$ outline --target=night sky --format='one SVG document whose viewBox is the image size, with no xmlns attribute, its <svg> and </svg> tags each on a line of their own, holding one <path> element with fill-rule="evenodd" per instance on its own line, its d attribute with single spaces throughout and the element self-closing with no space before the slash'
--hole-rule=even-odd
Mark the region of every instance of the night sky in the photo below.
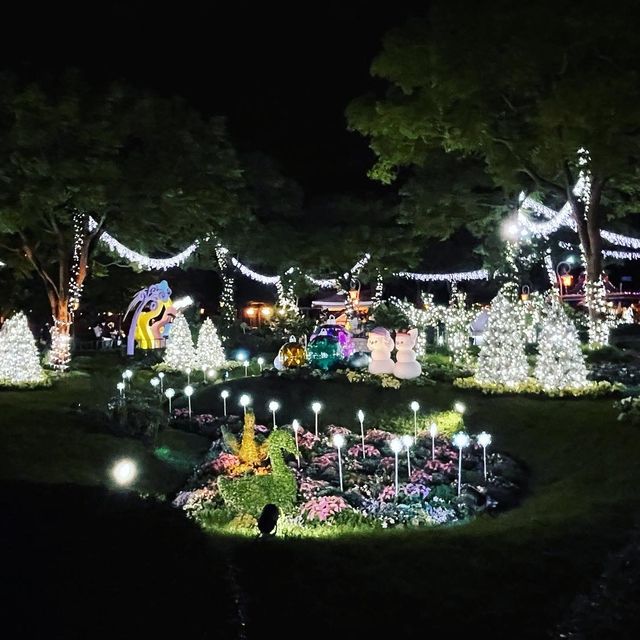
<svg viewBox="0 0 640 640">
<path fill-rule="evenodd" d="M 203 113 L 227 116 L 234 143 L 242 151 L 263 151 L 279 160 L 286 174 L 300 182 L 307 195 L 377 188 L 365 175 L 373 160 L 364 138 L 346 131 L 344 109 L 350 100 L 376 87 L 368 72 L 372 59 L 379 52 L 383 35 L 426 3 L 394 3 L 393 7 L 374 8 L 373 3 L 300 3 L 295 10 L 238 1 L 233 7 L 213 2 L 148 3 L 124 2 L 70 4 L 61 2 L 45 8 L 27 2 L 12 10 L 3 18 L 4 28 L 1 36 L 2 66 L 32 78 L 46 72 L 58 72 L 69 66 L 81 69 L 89 81 L 122 78 L 136 86 L 167 95 L 180 95 Z"/>
</svg>

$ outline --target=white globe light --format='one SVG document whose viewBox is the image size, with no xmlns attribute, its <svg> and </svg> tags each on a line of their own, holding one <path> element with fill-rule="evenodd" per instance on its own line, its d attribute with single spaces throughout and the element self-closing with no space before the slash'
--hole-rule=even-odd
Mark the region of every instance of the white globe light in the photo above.
<svg viewBox="0 0 640 640">
<path fill-rule="evenodd" d="M 431 437 L 435 437 L 437 433 L 437 426 L 435 423 L 431 423 L 430 428 L 430 435 Z"/>
<path fill-rule="evenodd" d="M 412 401 L 410 405 L 410 407 L 412 411 L 417 412 L 420 408 L 420 406 L 418 402 L 416 401 Z"/>
<path fill-rule="evenodd" d="M 280 407 L 280 405 L 278 401 L 272 400 L 271 402 L 270 400 L 268 407 L 271 412 L 277 411 Z"/>
<path fill-rule="evenodd" d="M 301 426 L 298 420 L 296 419 L 295 418 L 292 422 L 292 427 L 295 432 L 296 432 L 301 429 Z"/>
<path fill-rule="evenodd" d="M 390 441 L 390 446 L 393 452 L 395 453 L 399 453 L 402 449 L 402 442 L 399 438 L 395 438 Z"/>
<path fill-rule="evenodd" d="M 452 440 L 453 444 L 458 448 L 461 449 L 469 445 L 470 441 L 469 437 L 466 433 L 462 432 L 457 432 L 454 436 Z"/>
<path fill-rule="evenodd" d="M 341 434 L 335 434 L 332 439 L 333 443 L 335 447 L 339 448 L 343 447 L 345 443 L 345 439 L 343 435 Z"/>
<path fill-rule="evenodd" d="M 408 449 L 409 448 L 413 445 L 413 437 L 407 434 L 402 436 L 401 440 L 404 447 Z"/>
<path fill-rule="evenodd" d="M 123 372 L 123 377 L 131 380 L 133 373 L 130 369 L 128 369 Z"/>
<path fill-rule="evenodd" d="M 363 422 L 364 420 L 364 412 L 361 410 L 360 409 L 357 413 L 357 416 L 360 422 Z"/>
<path fill-rule="evenodd" d="M 485 447 L 489 446 L 491 444 L 492 438 L 491 440 L 491 435 L 483 431 L 477 437 L 477 441 L 480 446 Z"/>
<path fill-rule="evenodd" d="M 462 402 L 456 401 L 454 404 L 454 410 L 462 414 L 466 411 L 466 407 Z"/>
<path fill-rule="evenodd" d="M 237 354 L 237 360 L 241 362 L 243 362 L 247 360 L 247 355 L 245 352 L 241 351 L 240 350 Z"/>
<path fill-rule="evenodd" d="M 209 369 L 207 373 L 208 377 L 211 378 L 215 378 L 217 374 L 217 371 L 213 369 Z"/>
<path fill-rule="evenodd" d="M 122 459 L 115 463 L 111 472 L 113 478 L 117 484 L 123 486 L 131 483 L 137 475 L 137 468 L 135 462 L 130 459 Z"/>
<path fill-rule="evenodd" d="M 263 357 L 259 357 L 257 360 L 257 362 L 260 366 L 264 365 L 265 361 Z"/>
<path fill-rule="evenodd" d="M 230 393 L 227 389 L 221 391 L 220 396 L 221 398 L 225 399 L 229 397 Z"/>
<path fill-rule="evenodd" d="M 153 387 L 157 387 L 160 383 L 160 379 L 156 377 L 150 379 L 150 383 Z"/>
<path fill-rule="evenodd" d="M 244 394 L 240 396 L 239 402 L 242 407 L 247 407 L 251 402 L 251 398 L 248 394 Z"/>
<path fill-rule="evenodd" d="M 165 396 L 170 399 L 174 397 L 175 395 L 175 390 L 172 388 L 167 388 L 165 392 Z"/>
<path fill-rule="evenodd" d="M 191 385 L 187 385 L 184 389 L 184 392 L 186 396 L 190 397 L 194 393 L 194 389 Z"/>
<path fill-rule="evenodd" d="M 160 372 L 159 371 L 158 376 L 161 380 L 164 379 L 165 375 L 165 373 L 164 372 Z"/>
<path fill-rule="evenodd" d="M 315 413 L 319 413 L 322 407 L 321 403 L 319 402 L 313 402 L 311 406 L 312 409 Z"/>
<path fill-rule="evenodd" d="M 116 386 L 118 390 L 123 391 L 125 387 L 125 383 L 123 382 L 118 382 Z"/>
</svg>

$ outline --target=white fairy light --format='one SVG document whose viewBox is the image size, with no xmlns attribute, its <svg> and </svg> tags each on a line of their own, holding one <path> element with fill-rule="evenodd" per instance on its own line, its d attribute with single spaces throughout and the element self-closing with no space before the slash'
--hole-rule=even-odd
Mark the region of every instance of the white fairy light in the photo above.
<svg viewBox="0 0 640 640">
<path fill-rule="evenodd" d="M 210 318 L 206 318 L 199 329 L 197 345 L 195 352 L 195 360 L 198 366 L 203 369 L 218 369 L 223 366 L 226 360 L 226 356 L 216 329 Z"/>
<path fill-rule="evenodd" d="M 167 340 L 164 356 L 164 362 L 167 367 L 175 371 L 189 372 L 196 367 L 196 351 L 194 346 L 190 328 L 184 315 L 179 314 L 175 319 L 172 325 L 171 331 Z"/>
<path fill-rule="evenodd" d="M 489 275 L 488 271 L 484 269 L 471 271 L 447 273 L 422 273 L 400 272 L 395 273 L 394 275 L 401 278 L 409 279 L 424 282 L 437 282 L 441 281 L 456 282 L 463 281 L 484 280 L 488 279 Z"/>
<path fill-rule="evenodd" d="M 34 337 L 29 327 L 27 318 L 23 312 L 19 312 L 5 321 L 0 331 L 0 386 L 5 384 L 10 385 L 37 384 L 45 381 L 45 374 L 40 362 L 40 358 Z"/>
</svg>

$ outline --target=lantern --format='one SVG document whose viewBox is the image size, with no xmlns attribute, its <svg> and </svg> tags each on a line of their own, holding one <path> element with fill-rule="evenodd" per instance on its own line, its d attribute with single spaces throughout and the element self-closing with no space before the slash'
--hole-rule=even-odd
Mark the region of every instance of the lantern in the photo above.
<svg viewBox="0 0 640 640">
<path fill-rule="evenodd" d="M 284 368 L 294 368 L 299 367 L 305 364 L 307 357 L 305 349 L 301 344 L 297 342 L 295 336 L 291 336 L 289 342 L 282 346 L 278 354 L 280 362 Z"/>
</svg>

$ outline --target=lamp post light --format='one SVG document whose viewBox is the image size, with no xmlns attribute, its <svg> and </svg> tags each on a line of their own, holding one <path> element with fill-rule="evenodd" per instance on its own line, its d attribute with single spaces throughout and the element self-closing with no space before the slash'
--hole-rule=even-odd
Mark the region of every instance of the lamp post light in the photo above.
<svg viewBox="0 0 640 640">
<path fill-rule="evenodd" d="M 150 379 L 150 383 L 156 392 L 158 391 L 158 388 L 160 384 L 160 380 L 158 377 L 154 377 Z"/>
<path fill-rule="evenodd" d="M 430 428 L 430 434 L 432 442 L 432 460 L 435 460 L 435 439 L 437 432 L 437 427 L 436 423 L 431 423 Z"/>
<path fill-rule="evenodd" d="M 312 403 L 311 407 L 315 415 L 315 436 L 318 437 L 319 428 L 318 425 L 318 417 L 320 410 L 321 412 L 322 407 L 321 403 L 317 401 L 316 401 Z"/>
<path fill-rule="evenodd" d="M 230 395 L 229 391 L 225 389 L 221 391 L 220 396 L 222 398 L 223 402 L 223 414 L 226 418 L 227 414 L 227 399 Z"/>
<path fill-rule="evenodd" d="M 168 399 L 169 403 L 169 415 L 171 415 L 172 407 L 172 399 L 175 395 L 175 390 L 172 388 L 167 388 L 164 394 Z"/>
<path fill-rule="evenodd" d="M 468 446 L 470 441 L 469 436 L 463 432 L 459 432 L 455 434 L 452 440 L 453 444 L 459 449 L 459 462 L 458 485 L 458 496 L 461 492 L 461 484 L 462 462 L 463 451 L 464 447 Z"/>
<path fill-rule="evenodd" d="M 390 446 L 395 455 L 395 496 L 398 497 L 399 491 L 398 462 L 398 455 L 402 448 L 402 442 L 400 438 L 395 438 L 390 441 Z"/>
<path fill-rule="evenodd" d="M 276 420 L 276 412 L 279 410 L 280 406 L 279 402 L 272 400 L 271 402 L 270 400 L 268 407 L 272 414 L 273 424 L 273 430 L 277 429 Z M 296 437 L 296 442 L 297 440 L 297 435 Z M 294 422 L 298 422 L 296 421 L 294 420 Z"/>
<path fill-rule="evenodd" d="M 125 394 L 125 383 L 121 381 L 122 382 L 118 382 L 116 386 L 120 394 L 120 398 L 124 400 Z"/>
<path fill-rule="evenodd" d="M 297 459 L 298 467 L 300 467 L 300 454 L 298 438 L 298 433 L 301 428 L 299 421 L 295 418 L 292 422 L 292 428 L 294 432 L 295 441 L 297 454 Z"/>
<path fill-rule="evenodd" d="M 341 447 L 343 447 L 345 443 L 345 439 L 343 435 L 339 434 L 335 434 L 332 440 L 334 445 L 337 449 L 338 457 L 339 475 L 340 483 L 340 490 L 344 491 L 343 484 L 342 466 L 341 459 Z"/>
<path fill-rule="evenodd" d="M 129 388 L 131 388 L 131 379 L 133 375 L 133 372 L 129 369 L 128 369 L 123 372 L 122 377 L 123 377 L 123 381 L 126 380 L 129 384 Z"/>
<path fill-rule="evenodd" d="M 361 432 L 362 448 L 363 460 L 366 456 L 365 451 L 365 442 L 363 425 L 364 417 L 364 413 L 361 409 L 357 412 L 357 416 L 360 423 Z"/>
<path fill-rule="evenodd" d="M 412 477 L 411 476 L 410 449 L 414 442 L 414 439 L 409 435 L 403 435 L 401 439 L 403 444 L 406 449 L 407 453 L 407 458 L 408 478 Z"/>
<path fill-rule="evenodd" d="M 410 405 L 410 409 L 413 411 L 414 415 L 414 438 L 417 442 L 417 412 L 419 411 L 420 407 L 419 403 L 416 401 L 412 401 Z"/>
<path fill-rule="evenodd" d="M 161 394 L 164 393 L 164 380 L 165 374 L 164 372 L 160 372 L 159 371 L 158 376 L 160 383 L 160 392 Z"/>
<path fill-rule="evenodd" d="M 257 364 L 258 362 L 260 372 L 262 373 L 265 361 L 263 357 L 259 357 L 257 360 Z"/>
<path fill-rule="evenodd" d="M 243 407 L 244 411 L 244 415 L 246 416 L 247 411 L 247 407 L 251 402 L 251 397 L 247 394 L 242 394 L 240 397 L 239 402 L 242 407 Z"/>
<path fill-rule="evenodd" d="M 191 385 L 187 385 L 184 389 L 184 392 L 188 399 L 188 406 L 189 418 L 191 418 L 192 412 L 191 401 L 191 397 L 194 393 L 194 389 Z"/>
<path fill-rule="evenodd" d="M 477 436 L 477 441 L 483 448 L 483 462 L 484 476 L 485 482 L 487 477 L 486 449 L 490 445 L 492 440 L 491 435 L 483 431 Z"/>
</svg>

